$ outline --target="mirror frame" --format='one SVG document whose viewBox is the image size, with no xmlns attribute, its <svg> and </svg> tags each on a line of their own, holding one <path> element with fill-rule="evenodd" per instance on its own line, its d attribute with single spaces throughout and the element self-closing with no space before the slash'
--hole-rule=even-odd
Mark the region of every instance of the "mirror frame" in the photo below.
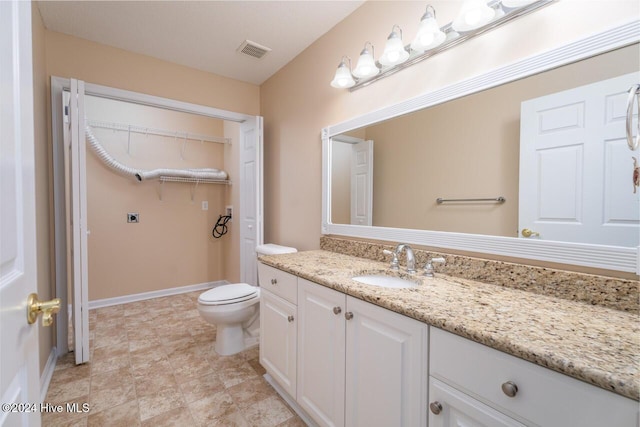
<svg viewBox="0 0 640 427">
<path fill-rule="evenodd" d="M 640 247 L 627 247 L 525 239 L 464 233 L 341 224 L 332 224 L 331 219 L 331 138 L 336 135 L 406 114 L 549 70 L 632 44 L 640 42 L 640 18 L 628 22 L 553 49 L 515 62 L 476 76 L 383 108 L 322 129 L 322 234 L 326 234 L 407 243 L 437 248 L 459 250 L 481 254 L 488 254 L 619 271 L 640 274 Z"/>
</svg>

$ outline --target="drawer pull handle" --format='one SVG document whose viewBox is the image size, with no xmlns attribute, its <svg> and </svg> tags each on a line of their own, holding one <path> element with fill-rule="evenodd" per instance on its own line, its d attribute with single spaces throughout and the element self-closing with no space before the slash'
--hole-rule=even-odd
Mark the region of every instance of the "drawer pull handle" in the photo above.
<svg viewBox="0 0 640 427">
<path fill-rule="evenodd" d="M 277 283 L 277 279 L 273 278 L 272 280 L 271 278 L 271 283 L 272 285 L 276 285 Z"/>
<path fill-rule="evenodd" d="M 353 319 L 353 313 L 351 312 L 346 312 L 345 314 L 345 318 L 346 320 L 350 320 Z"/>
<path fill-rule="evenodd" d="M 294 317 L 293 315 L 289 315 L 287 319 L 288 319 L 288 323 L 289 321 L 290 323 L 294 321 Z"/>
<path fill-rule="evenodd" d="M 336 316 L 337 315 L 341 313 L 341 307 L 337 306 L 333 308 L 333 312 Z"/>
<path fill-rule="evenodd" d="M 518 387 L 515 383 L 511 381 L 506 381 L 508 382 L 503 383 L 501 387 L 504 394 L 508 396 L 509 397 L 515 397 L 518 391 Z"/>
<path fill-rule="evenodd" d="M 441 404 L 437 401 L 433 401 L 435 402 L 431 402 L 429 406 L 430 409 L 433 414 L 438 415 L 440 414 L 443 408 Z"/>
</svg>

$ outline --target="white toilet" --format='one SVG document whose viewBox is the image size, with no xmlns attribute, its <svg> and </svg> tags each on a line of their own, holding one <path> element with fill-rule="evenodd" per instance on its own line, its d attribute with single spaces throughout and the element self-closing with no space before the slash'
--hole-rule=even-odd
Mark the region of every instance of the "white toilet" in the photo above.
<svg viewBox="0 0 640 427">
<path fill-rule="evenodd" d="M 198 298 L 198 310 L 203 319 L 217 326 L 215 350 L 219 355 L 231 355 L 257 345 L 259 341 L 259 312 L 260 290 L 257 286 L 252 286 L 245 283 L 239 283 L 216 287 L 205 292 Z M 263 255 L 280 254 L 298 252 L 295 248 L 288 247 L 272 244 L 267 244 L 256 246 L 256 255 Z"/>
</svg>

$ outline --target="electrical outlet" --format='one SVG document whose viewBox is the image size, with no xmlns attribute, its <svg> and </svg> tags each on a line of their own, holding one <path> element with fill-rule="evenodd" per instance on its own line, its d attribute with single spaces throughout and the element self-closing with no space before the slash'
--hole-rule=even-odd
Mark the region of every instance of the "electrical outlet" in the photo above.
<svg viewBox="0 0 640 427">
<path fill-rule="evenodd" d="M 233 206 L 226 206 L 226 215 L 232 217 L 228 220 L 231 222 L 232 222 L 233 216 Z"/>
<path fill-rule="evenodd" d="M 139 221 L 139 213 L 127 213 L 127 222 L 130 223 L 138 223 Z"/>
<path fill-rule="evenodd" d="M 202 209 L 203 211 L 207 211 L 208 209 L 208 201 L 202 201 Z"/>
</svg>

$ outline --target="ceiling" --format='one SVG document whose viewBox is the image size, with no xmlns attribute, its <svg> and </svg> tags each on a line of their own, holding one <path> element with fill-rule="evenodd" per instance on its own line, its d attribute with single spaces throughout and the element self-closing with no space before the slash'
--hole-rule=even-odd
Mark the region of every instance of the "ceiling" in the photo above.
<svg viewBox="0 0 640 427">
<path fill-rule="evenodd" d="M 301 52 L 362 4 L 364 0 L 318 1 L 228 1 L 41 1 L 37 2 L 44 24 L 47 29 L 133 52 L 153 57 L 246 82 L 260 85 Z M 236 52 L 246 39 L 272 49 L 269 53 L 258 59 Z"/>
</svg>

